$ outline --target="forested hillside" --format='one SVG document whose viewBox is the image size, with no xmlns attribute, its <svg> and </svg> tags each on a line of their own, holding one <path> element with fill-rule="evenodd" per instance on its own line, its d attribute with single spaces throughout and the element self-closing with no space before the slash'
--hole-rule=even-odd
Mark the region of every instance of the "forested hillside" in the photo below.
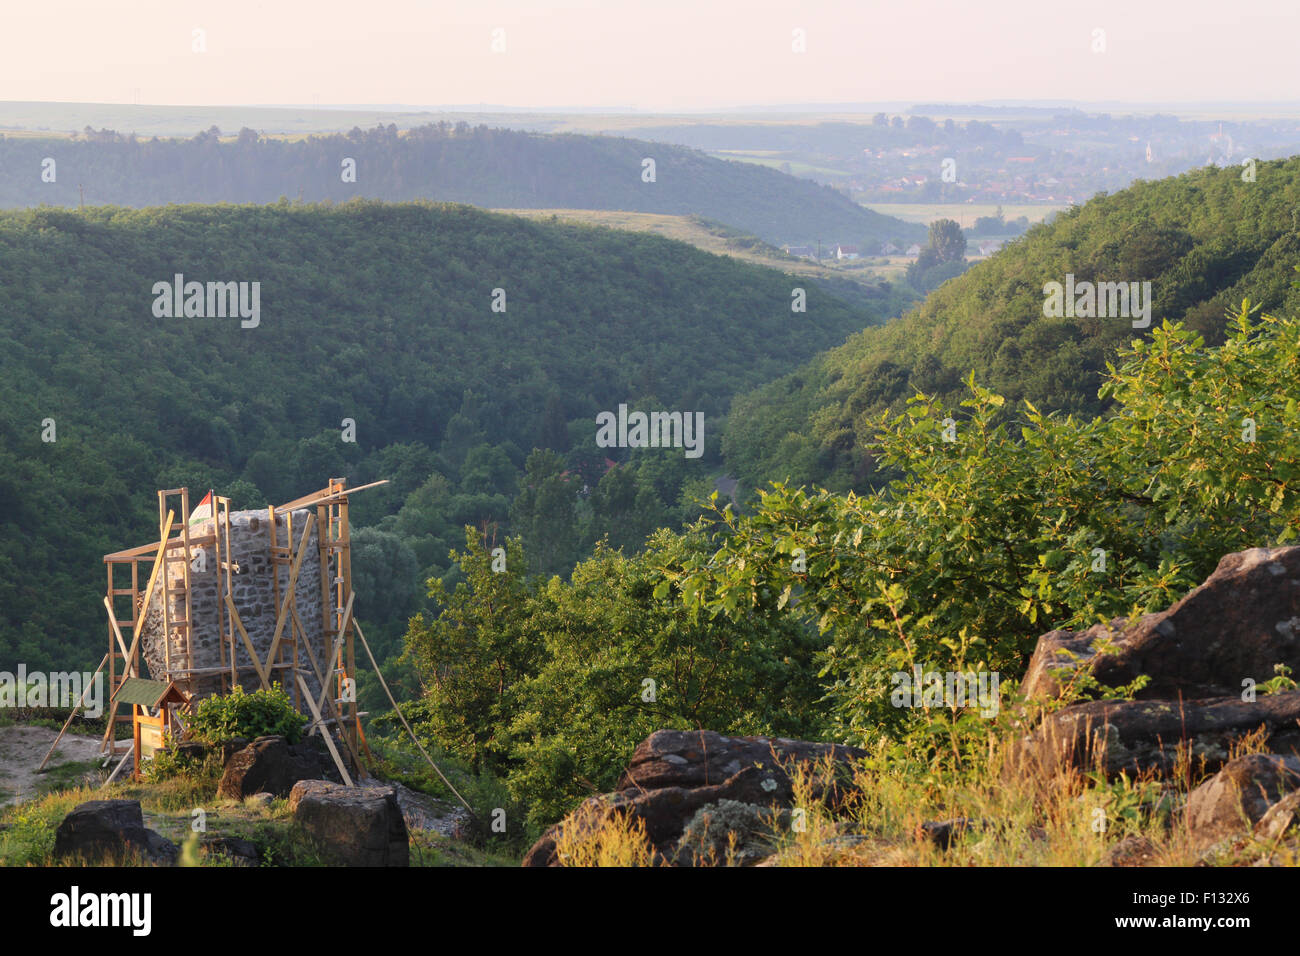
<svg viewBox="0 0 1300 956">
<path fill-rule="evenodd" d="M 775 377 L 896 308 L 882 293 L 877 313 L 849 307 L 809 284 L 806 312 L 792 317 L 791 277 L 656 237 L 570 224 L 532 222 L 463 206 L 358 201 L 342 204 L 17 211 L 0 214 L 0 491 L 0 659 L 92 666 L 104 638 L 102 555 L 156 536 L 156 488 L 181 486 L 230 492 L 238 509 L 284 502 L 341 475 L 357 484 L 388 477 L 392 484 L 358 496 L 353 509 L 358 615 L 393 641 L 420 600 L 427 576 L 447 570 L 449 548 L 463 544 L 465 523 L 517 535 L 530 543 L 532 571 L 567 571 L 600 535 L 633 546 L 661 524 L 676 527 L 712 489 L 724 412 L 733 394 Z M 704 455 L 690 460 L 680 450 L 596 448 L 595 414 L 622 404 L 705 413 Z M 240 318 L 157 318 L 154 285 L 179 273 L 188 281 L 261 283 L 257 327 Z M 345 418 L 355 422 L 355 442 L 346 441 Z"/>
<path fill-rule="evenodd" d="M 264 139 L 248 128 L 223 142 L 215 129 L 189 140 L 140 140 L 108 131 L 88 132 L 74 140 L 0 139 L 0 206 L 79 205 L 81 188 L 88 203 L 139 206 L 194 202 L 274 202 L 280 197 L 340 201 L 360 197 L 393 201 L 423 199 L 468 203 L 489 208 L 555 208 L 608 209 L 704 216 L 774 243 L 906 243 L 924 238 L 923 228 L 870 211 L 835 190 L 748 163 L 717 160 L 680 146 L 614 137 L 540 134 L 442 122 L 399 134 L 395 126 L 299 140 Z M 643 181 L 643 159 L 654 159 L 654 182 Z M 54 160 L 54 181 L 42 172 L 45 159 Z"/>
<path fill-rule="evenodd" d="M 1044 285 L 1073 275 L 1076 282 L 1151 282 L 1151 328 L 1165 320 L 1182 321 L 1213 343 L 1221 341 L 1225 311 L 1247 298 L 1267 309 L 1295 312 L 1300 306 L 1300 292 L 1291 286 L 1293 265 L 1300 260 L 1300 160 L 1259 163 L 1255 181 L 1244 181 L 1241 169 L 1205 169 L 1099 197 L 1033 229 L 988 260 L 938 288 L 912 312 L 885 327 L 869 329 L 799 370 L 734 401 L 724 451 L 730 469 L 752 483 L 787 478 L 842 490 L 872 483 L 873 460 L 864 447 L 871 437 L 868 422 L 885 408 L 897 406 L 919 390 L 949 398 L 959 393 L 961 377 L 973 369 L 979 382 L 1007 398 L 1009 407 L 1026 397 L 1046 409 L 1093 415 L 1107 408 L 1097 393 L 1109 358 L 1135 337 L 1149 335 L 1124 318 L 1049 318 L 1044 315 Z"/>
</svg>

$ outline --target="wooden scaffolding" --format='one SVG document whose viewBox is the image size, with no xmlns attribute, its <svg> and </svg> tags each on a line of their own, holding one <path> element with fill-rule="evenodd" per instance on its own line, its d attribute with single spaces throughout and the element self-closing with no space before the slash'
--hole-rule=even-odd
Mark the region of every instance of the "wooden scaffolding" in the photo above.
<svg viewBox="0 0 1300 956">
<path fill-rule="evenodd" d="M 163 673 L 148 675 L 156 680 L 181 683 L 197 678 L 219 677 L 222 694 L 255 678 L 257 686 L 268 689 L 277 678 L 291 695 L 296 708 L 312 718 L 311 732 L 318 732 L 339 761 L 330 728 L 337 729 L 348 762 L 355 771 L 363 771 L 362 750 L 369 756 L 357 703 L 348 497 L 355 492 L 380 485 L 383 481 L 348 489 L 344 478 L 333 478 L 325 488 L 282 505 L 268 507 L 276 618 L 272 642 L 263 659 L 247 634 L 232 595 L 232 575 L 239 570 L 230 557 L 230 498 L 209 493 L 212 504 L 212 532 L 191 535 L 189 494 L 186 488 L 158 490 L 159 536 L 157 542 L 103 556 L 107 571 L 108 652 L 106 660 L 111 704 L 101 750 L 111 757 L 132 752 L 131 740 L 117 741 L 115 728 L 134 719 L 128 709 L 118 707 L 118 691 L 126 680 L 141 678 L 141 639 L 149 606 L 158 593 L 162 616 Z M 191 593 L 191 565 L 196 547 L 206 549 L 216 563 L 219 665 L 195 667 Z M 322 603 L 323 657 L 312 648 L 297 609 L 297 581 L 313 528 L 317 529 Z M 294 526 L 293 511 L 312 510 L 300 530 Z M 314 676 L 321 691 L 315 700 L 305 677 Z M 242 645 L 251 663 L 239 665 L 237 648 Z M 124 567 L 129 565 L 129 586 L 119 586 Z M 285 537 L 281 541 L 276 518 L 284 516 Z M 284 588 L 280 585 L 281 573 L 288 575 Z"/>
</svg>

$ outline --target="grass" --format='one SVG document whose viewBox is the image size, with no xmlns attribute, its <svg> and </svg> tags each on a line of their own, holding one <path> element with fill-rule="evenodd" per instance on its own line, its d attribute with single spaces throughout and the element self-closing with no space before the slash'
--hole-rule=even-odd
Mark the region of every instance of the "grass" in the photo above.
<svg viewBox="0 0 1300 956">
<path fill-rule="evenodd" d="M 146 826 L 182 847 L 181 865 L 228 867 L 233 864 L 223 855 L 210 853 L 201 847 L 193 827 L 197 810 L 201 810 L 206 835 L 245 839 L 257 846 L 264 866 L 326 866 L 324 854 L 294 824 L 287 800 L 277 799 L 265 804 L 250 799 L 242 802 L 216 798 L 218 775 L 207 765 L 194 772 L 151 782 L 118 782 L 105 789 L 83 785 L 82 777 L 94 764 L 68 763 L 52 769 L 43 793 L 19 805 L 0 809 L 0 866 L 78 866 L 80 861 L 56 859 L 53 852 L 57 826 L 72 809 L 89 800 L 128 799 L 140 801 Z M 410 865 L 432 867 L 461 866 L 516 866 L 519 856 L 479 849 L 468 843 L 420 830 L 410 832 Z M 110 863 L 125 866 L 143 865 L 139 858 L 127 857 Z"/>
<path fill-rule="evenodd" d="M 1159 780 L 1152 774 L 1107 779 L 1099 767 L 1083 770 L 1065 767 L 1033 771 L 1011 763 L 1004 741 L 990 738 L 988 751 L 959 769 L 930 763 L 896 749 L 877 749 L 854 770 L 851 784 L 833 789 L 830 765 L 787 767 L 794 785 L 793 813 L 773 816 L 773 828 L 764 841 L 775 849 L 764 866 L 1096 866 L 1104 863 L 1108 850 L 1128 836 L 1143 842 L 1152 865 L 1190 867 L 1207 862 L 1218 866 L 1251 865 L 1262 860 L 1291 867 L 1300 862 L 1300 846 L 1294 842 L 1267 845 L 1243 830 L 1241 837 L 1205 851 L 1194 843 L 1180 812 L 1190 788 L 1208 776 L 1203 761 L 1195 764 L 1185 752 L 1169 780 Z M 562 863 L 569 866 L 650 866 L 656 861 L 642 826 L 616 811 L 566 828 L 556 841 Z M 922 824 L 937 821 L 962 821 L 946 848 L 928 836 Z M 1262 738 L 1240 741 L 1231 756 L 1263 750 Z M 728 859 L 713 859 L 713 865 L 727 865 Z M 734 835 L 727 857 L 735 855 Z"/>
<path fill-rule="evenodd" d="M 719 159 L 742 161 L 780 170 L 788 166 L 790 174 L 798 176 L 813 175 L 840 177 L 850 175 L 847 170 L 815 165 L 782 156 L 779 151 L 765 150 L 724 150 L 708 150 L 709 155 Z"/>
<path fill-rule="evenodd" d="M 907 261 L 894 268 L 891 262 L 873 266 L 858 260 L 851 269 L 844 265 L 826 265 L 786 256 L 782 251 L 763 242 L 693 216 L 646 213 L 611 210 L 557 209 L 498 209 L 492 211 L 539 220 L 555 218 L 601 227 L 649 233 L 684 242 L 715 255 L 723 255 L 797 275 L 845 278 L 867 281 L 901 272 Z"/>
<path fill-rule="evenodd" d="M 99 760 L 87 760 L 83 761 L 68 761 L 60 763 L 51 763 L 37 781 L 37 794 L 54 792 L 78 787 L 86 783 L 93 777 L 100 775 L 101 769 Z M 52 761 L 61 755 L 57 749 L 51 757 Z"/>
<path fill-rule="evenodd" d="M 611 813 L 600 819 L 591 818 L 589 808 L 584 806 L 565 825 L 556 836 L 556 857 L 564 867 L 642 867 L 656 865 L 655 853 L 647 838 L 643 821 L 628 814 Z"/>
</svg>

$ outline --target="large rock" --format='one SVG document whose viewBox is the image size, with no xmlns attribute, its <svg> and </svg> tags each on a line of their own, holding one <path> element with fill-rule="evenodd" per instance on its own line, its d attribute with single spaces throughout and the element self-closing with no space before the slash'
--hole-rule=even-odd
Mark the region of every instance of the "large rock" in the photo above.
<svg viewBox="0 0 1300 956">
<path fill-rule="evenodd" d="M 574 813 L 548 830 L 528 852 L 523 866 L 559 866 L 556 841 L 562 834 L 577 835 L 594 831 L 615 815 L 629 816 L 644 824 L 646 836 L 661 862 L 679 859 L 678 843 L 685 828 L 701 809 L 729 801 L 764 808 L 790 807 L 793 797 L 791 774 L 796 764 L 814 769 L 825 763 L 842 778 L 848 776 L 853 761 L 865 756 L 865 751 L 847 746 L 763 737 L 729 737 L 708 731 L 657 731 L 638 746 L 615 792 L 587 799 Z M 829 780 L 815 788 L 814 798 L 839 802 L 844 784 Z"/>
<path fill-rule="evenodd" d="M 321 780 L 302 780 L 294 785 L 289 796 L 289 807 L 296 822 L 334 864 L 355 867 L 403 867 L 409 865 L 409 834 L 393 787 L 357 788 Z"/>
<path fill-rule="evenodd" d="M 408 831 L 419 831 L 432 832 L 450 838 L 461 839 L 468 835 L 474 817 L 463 807 L 410 789 L 399 783 L 384 783 L 371 777 L 357 782 L 357 786 L 372 788 L 391 788 L 394 792 Z"/>
<path fill-rule="evenodd" d="M 281 736 L 267 736 L 258 738 L 228 758 L 218 788 L 218 796 L 238 800 L 264 792 L 285 798 L 298 781 L 312 779 L 342 782 L 332 759 L 312 737 L 292 746 Z"/>
<path fill-rule="evenodd" d="M 1151 683 L 1138 694 L 1141 699 L 1206 698 L 1240 695 L 1246 678 L 1261 682 L 1274 677 L 1274 664 L 1284 663 L 1300 674 L 1300 547 L 1256 548 L 1223 556 L 1211 577 L 1167 610 L 1145 616 L 1131 626 L 1121 619 L 1083 631 L 1052 631 L 1040 637 L 1020 690 L 1029 698 L 1054 697 L 1060 690 L 1050 671 L 1086 666 L 1101 683 L 1111 686 L 1125 685 L 1142 673 L 1151 677 Z M 1097 654 L 1094 642 L 1107 637 L 1116 644 L 1117 654 Z"/>
<path fill-rule="evenodd" d="M 1187 826 L 1193 845 L 1203 848 L 1231 836 L 1251 830 L 1285 795 L 1300 790 L 1300 757 L 1259 754 L 1251 754 L 1231 760 L 1216 774 L 1189 793 L 1186 809 Z"/>
<path fill-rule="evenodd" d="M 842 764 L 865 756 L 866 751 L 842 745 L 769 737 L 726 736 L 710 731 L 659 730 L 652 734 L 637 746 L 617 786 L 620 791 L 633 788 L 647 790 L 669 787 L 687 788 L 720 784 L 746 767 L 769 768 L 786 777 L 782 767 L 793 763 L 812 764 L 828 759 Z"/>
<path fill-rule="evenodd" d="M 1018 772 L 1032 766 L 1049 773 L 1068 765 L 1084 771 L 1100 765 L 1108 775 L 1154 771 L 1164 777 L 1176 767 L 1180 743 L 1190 748 L 1194 768 L 1203 760 L 1207 770 L 1215 770 L 1228 760 L 1232 743 L 1263 728 L 1268 732 L 1268 749 L 1280 753 L 1300 753 L 1300 691 L 1258 696 L 1252 703 L 1233 697 L 1206 700 L 1094 701 L 1067 706 L 1047 716 L 1043 722 L 1014 747 L 1008 770 Z"/>
<path fill-rule="evenodd" d="M 788 830 L 791 824 L 790 810 L 766 808 L 731 800 L 724 799 L 698 810 L 688 822 L 678 840 L 673 861 L 677 866 L 718 865 L 746 866 L 757 864 L 775 853 L 774 836 L 779 829 Z"/>
<path fill-rule="evenodd" d="M 145 827 L 140 802 L 133 800 L 95 800 L 78 805 L 60 823 L 55 836 L 54 857 L 63 860 L 77 860 L 92 863 L 107 863 L 124 862 L 136 857 L 156 865 L 172 865 L 179 855 L 179 848 L 156 832 Z"/>
<path fill-rule="evenodd" d="M 1279 841 L 1300 831 L 1300 790 L 1294 790 L 1270 807 L 1255 827 L 1256 838 L 1269 842 Z"/>
</svg>

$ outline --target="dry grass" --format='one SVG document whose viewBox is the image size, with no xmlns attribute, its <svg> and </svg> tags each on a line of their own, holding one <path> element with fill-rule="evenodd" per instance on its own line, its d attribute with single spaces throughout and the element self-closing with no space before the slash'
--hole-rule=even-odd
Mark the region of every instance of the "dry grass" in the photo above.
<svg viewBox="0 0 1300 956">
<path fill-rule="evenodd" d="M 617 813 L 604 814 L 597 820 L 590 815 L 594 812 L 585 807 L 561 828 L 556 838 L 556 856 L 562 866 L 577 867 L 642 867 L 656 865 L 654 851 L 646 835 L 644 821 L 627 814 Z"/>
<path fill-rule="evenodd" d="M 851 783 L 832 788 L 833 774 L 830 764 L 787 766 L 794 786 L 793 811 L 774 826 L 770 841 L 775 850 L 762 866 L 1013 866 L 1072 867 L 1105 865 L 1108 850 L 1125 838 L 1137 838 L 1154 866 L 1247 865 L 1263 860 L 1275 865 L 1296 865 L 1299 852 L 1294 838 L 1266 843 L 1243 833 L 1238 840 L 1208 854 L 1192 842 L 1181 811 L 1189 791 L 1207 777 L 1205 759 L 1181 748 L 1169 779 L 1159 779 L 1155 773 L 1106 775 L 1104 750 L 1096 748 L 1093 766 L 1082 769 L 1063 764 L 1046 767 L 1011 762 L 1007 739 L 994 739 L 978 761 L 969 761 L 960 769 L 920 761 L 882 747 L 855 769 Z M 618 813 L 609 813 L 571 830 L 562 840 L 565 866 L 651 865 L 653 855 L 642 825 Z M 925 832 L 923 823 L 968 821 L 945 846 Z M 1266 751 L 1263 733 L 1238 740 L 1231 756 Z M 725 859 L 705 859 L 704 865 L 730 865 L 736 854 L 735 833 Z"/>
<path fill-rule="evenodd" d="M 870 258 L 870 268 L 866 260 L 857 260 L 851 264 L 820 264 L 807 260 L 786 258 L 778 249 L 762 244 L 752 246 L 711 230 L 692 216 L 606 210 L 556 209 L 496 209 L 492 211 L 537 220 L 559 219 L 608 228 L 649 233 L 687 243 L 712 254 L 723 255 L 795 275 L 825 278 L 850 278 L 862 281 L 900 275 L 911 260 Z"/>
</svg>

